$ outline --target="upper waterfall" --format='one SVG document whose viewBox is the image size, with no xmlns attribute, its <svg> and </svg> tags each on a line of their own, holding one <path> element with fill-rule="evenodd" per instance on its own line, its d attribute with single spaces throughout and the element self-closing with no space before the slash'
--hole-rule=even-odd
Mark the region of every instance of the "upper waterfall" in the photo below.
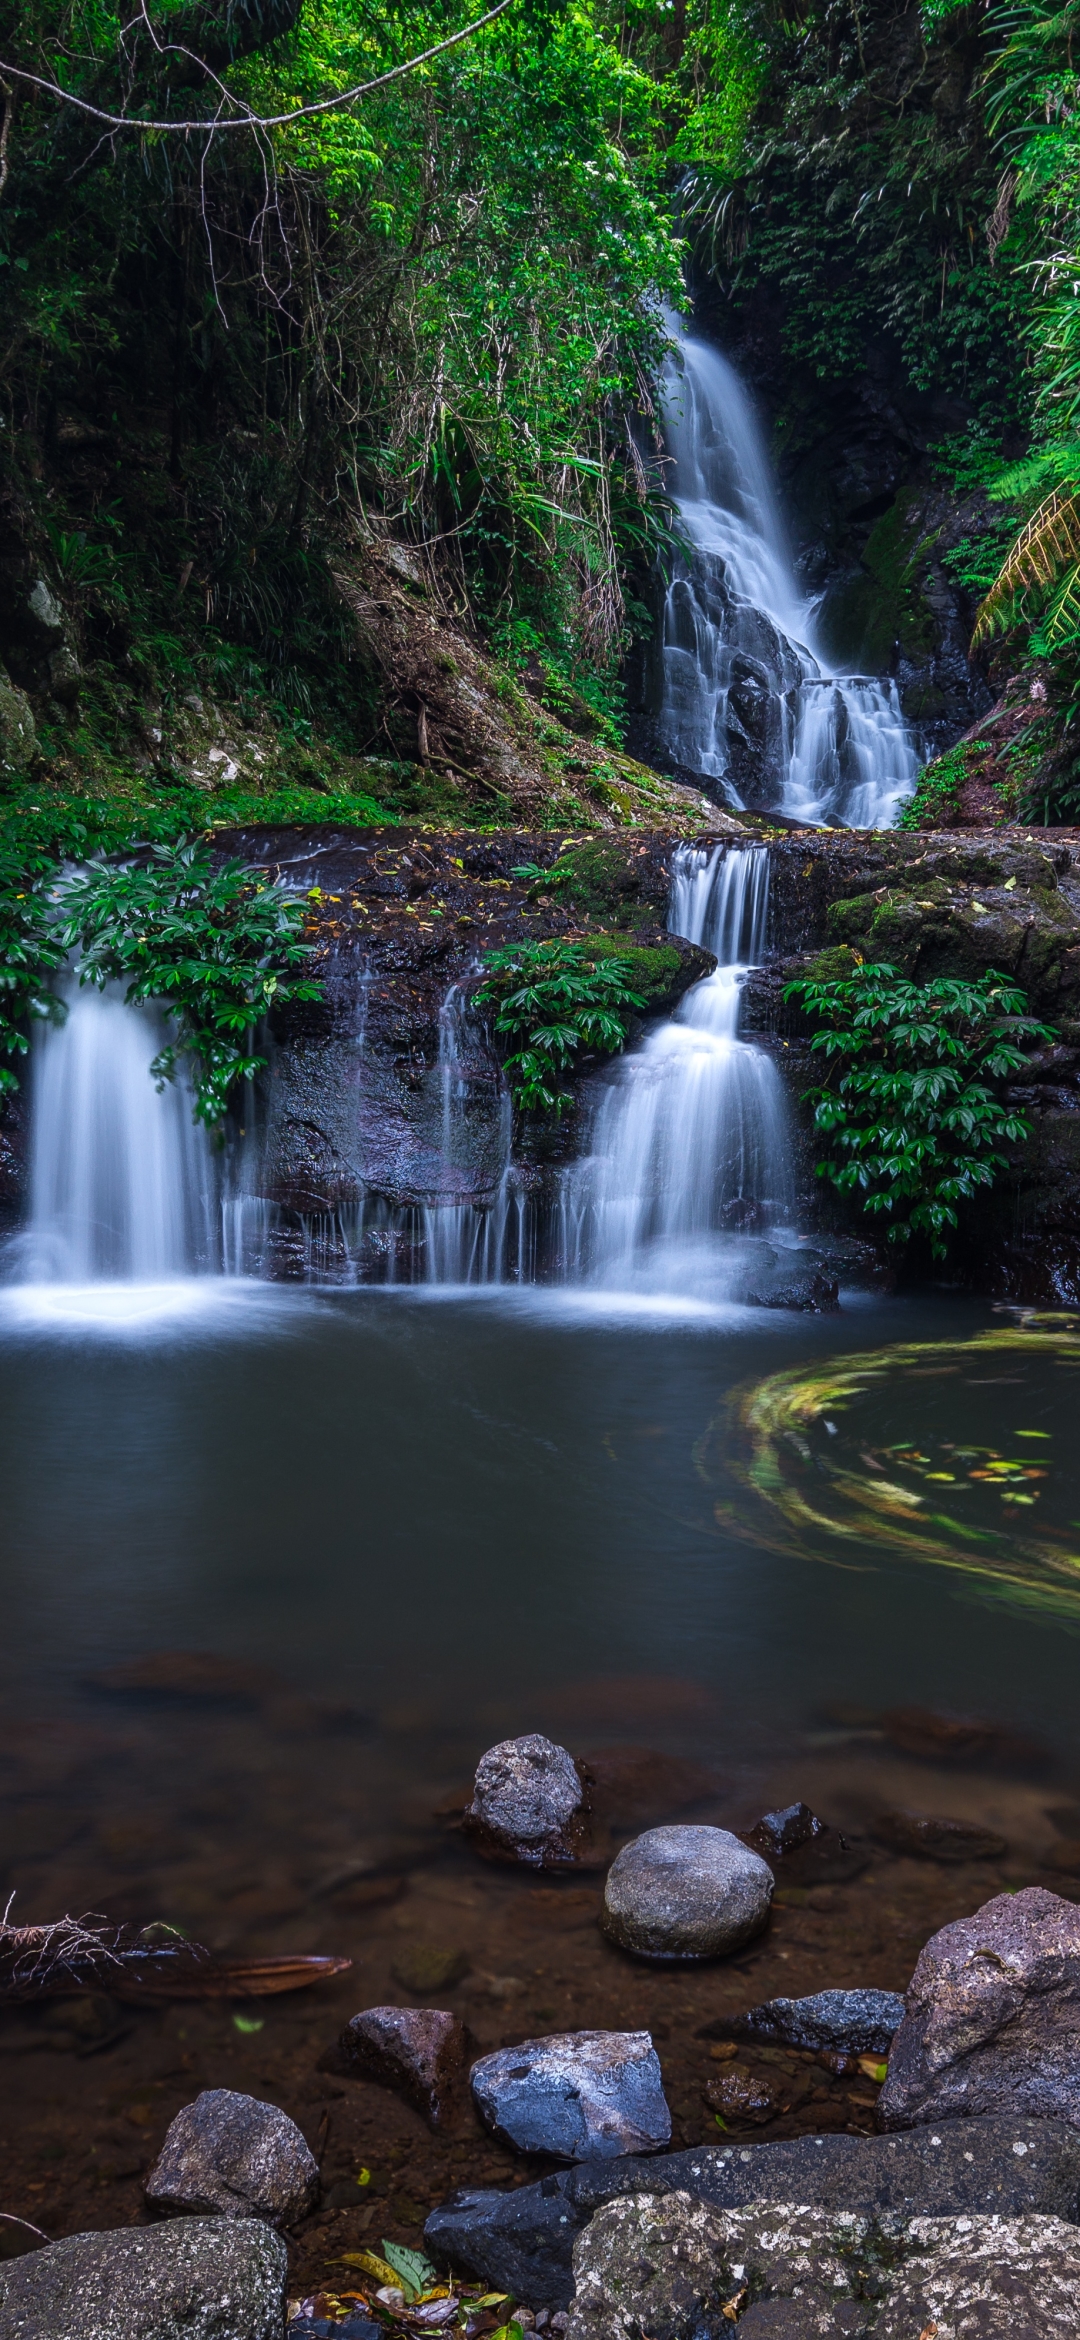
<svg viewBox="0 0 1080 2340">
<path fill-rule="evenodd" d="M 814 606 L 799 590 L 761 429 L 736 371 L 718 351 L 678 331 L 679 348 L 667 371 L 664 408 L 665 440 L 674 464 L 671 484 L 686 549 L 667 588 L 663 613 L 656 726 L 660 745 L 678 768 L 719 781 L 732 804 L 778 810 L 793 818 L 868 828 L 891 826 L 916 785 L 919 757 L 891 680 L 836 672 L 815 636 Z"/>
</svg>

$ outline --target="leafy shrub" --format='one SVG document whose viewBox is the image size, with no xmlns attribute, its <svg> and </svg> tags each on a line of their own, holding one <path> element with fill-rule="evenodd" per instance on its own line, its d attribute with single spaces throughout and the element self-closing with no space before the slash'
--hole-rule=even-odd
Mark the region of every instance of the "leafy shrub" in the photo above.
<svg viewBox="0 0 1080 2340">
<path fill-rule="evenodd" d="M 62 964 L 65 949 L 55 932 L 42 876 L 54 868 L 44 855 L 27 860 L 4 852 L 0 856 L 0 1059 L 26 1054 L 29 1046 L 28 1022 L 33 1018 L 57 1019 L 63 1014 L 62 1003 L 48 988 L 48 977 Z M 18 1087 L 18 1077 L 10 1065 L 0 1060 L 0 1099 Z"/>
<path fill-rule="evenodd" d="M 1025 1050 L 1053 1039 L 1051 1030 L 1025 1013 L 1026 994 L 995 971 L 973 982 L 943 976 L 923 985 L 906 980 L 888 964 L 864 964 L 835 979 L 802 978 L 786 986 L 785 998 L 798 1000 L 818 1026 L 811 1047 L 841 1062 L 839 1083 L 809 1091 L 816 1126 L 830 1150 L 815 1167 L 843 1193 L 860 1194 L 865 1211 L 891 1215 L 890 1242 L 925 1234 L 935 1259 L 946 1255 L 948 1231 L 958 1224 L 958 1205 L 992 1183 L 1006 1162 L 997 1147 L 1030 1135 L 1027 1118 L 1003 1100 L 999 1086 L 1024 1066 Z"/>
<path fill-rule="evenodd" d="M 121 864 L 97 859 L 57 888 L 59 951 L 78 951 L 80 980 L 102 988 L 112 980 L 125 983 L 127 1002 L 156 1001 L 176 1026 L 178 1037 L 161 1051 L 151 1067 L 160 1085 L 174 1078 L 182 1058 L 188 1059 L 194 1083 L 196 1117 L 212 1128 L 221 1125 L 234 1083 L 254 1076 L 266 1059 L 252 1052 L 253 1029 L 273 1005 L 321 996 L 321 984 L 293 971 L 302 968 L 313 946 L 303 938 L 305 906 L 283 888 L 233 860 L 215 868 L 208 850 L 192 840 L 171 846 L 154 845 L 144 860 Z"/>
<path fill-rule="evenodd" d="M 494 1031 L 515 1044 L 504 1061 L 518 1109 L 562 1113 L 572 1100 L 569 1092 L 557 1087 L 557 1077 L 585 1050 L 610 1054 L 622 1050 L 631 1013 L 645 1005 L 642 996 L 633 989 L 630 960 L 617 954 L 592 961 L 588 944 L 551 941 L 499 947 L 483 954 L 488 977 L 475 996 L 477 1005 L 495 1007 Z"/>
</svg>

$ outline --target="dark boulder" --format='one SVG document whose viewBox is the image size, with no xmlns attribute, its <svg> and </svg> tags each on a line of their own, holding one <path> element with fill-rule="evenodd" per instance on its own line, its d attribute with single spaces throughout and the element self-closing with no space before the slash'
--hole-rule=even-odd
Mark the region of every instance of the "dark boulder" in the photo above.
<svg viewBox="0 0 1080 2340">
<path fill-rule="evenodd" d="M 298 2127 L 282 2110 L 245 2094 L 225 2089 L 207 2090 L 173 2117 L 157 2160 L 146 2181 L 146 2198 L 153 2208 L 184 2213 L 215 2212 L 226 2217 L 262 2218 L 277 2226 L 290 2226 L 314 2209 L 319 2189 L 318 2167 Z"/>
</svg>

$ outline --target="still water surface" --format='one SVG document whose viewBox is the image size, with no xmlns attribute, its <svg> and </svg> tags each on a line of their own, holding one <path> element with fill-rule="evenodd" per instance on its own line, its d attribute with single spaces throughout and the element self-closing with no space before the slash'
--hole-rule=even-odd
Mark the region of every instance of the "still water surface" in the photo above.
<svg viewBox="0 0 1080 2340">
<path fill-rule="evenodd" d="M 33 1832 L 15 1825 L 4 1875 L 32 1900 L 109 1882 L 100 1818 L 135 1811 L 179 1840 L 194 1811 L 204 1836 L 187 1844 L 187 1869 L 225 1857 L 231 1828 L 322 1838 L 329 1861 L 370 1832 L 418 1829 L 493 1737 L 539 1726 L 579 1749 L 628 1738 L 711 1758 L 745 1804 L 779 1759 L 843 1743 L 848 1713 L 912 1703 L 991 1715 L 1050 1741 L 1058 1780 L 1080 1779 L 1076 1640 L 1070 1617 L 988 1597 L 981 1579 L 904 1557 L 863 1526 L 839 1546 L 810 1551 L 730 1470 L 729 1395 L 779 1372 L 894 1343 L 964 1341 L 1004 1321 L 983 1307 L 944 1299 L 856 1301 L 831 1320 L 734 1309 L 688 1313 L 540 1294 L 290 1293 L 204 1286 L 200 1314 L 129 1322 L 70 1312 L 31 1315 L 24 1295 L 0 1321 L 5 1811 L 40 1814 L 60 1846 L 50 1877 L 35 1869 Z M 1080 1504 L 1072 1372 L 1040 1354 L 918 1380 L 918 1420 L 894 1387 L 868 1401 L 878 1448 L 935 1432 L 1008 1454 L 1011 1429 L 1042 1432 L 1034 1494 L 1063 1529 Z M 284 1690 L 338 1704 L 328 1726 L 264 1700 L 121 1696 L 95 1679 L 122 1662 L 159 1651 L 204 1651 L 269 1670 Z M 65 1852 L 58 1805 L 77 1810 L 83 1832 Z"/>
</svg>

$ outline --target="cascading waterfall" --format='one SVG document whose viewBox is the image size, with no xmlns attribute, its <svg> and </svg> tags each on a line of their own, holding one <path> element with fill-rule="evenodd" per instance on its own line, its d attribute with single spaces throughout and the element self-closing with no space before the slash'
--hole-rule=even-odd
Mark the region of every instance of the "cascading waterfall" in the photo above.
<svg viewBox="0 0 1080 2340">
<path fill-rule="evenodd" d="M 595 1117 L 591 1157 L 569 1175 L 566 1190 L 566 1271 L 571 1280 L 653 1282 L 672 1289 L 689 1281 L 700 1288 L 704 1250 L 714 1255 L 717 1235 L 759 1233 L 782 1221 L 791 1204 L 789 1134 L 783 1084 L 767 1053 L 737 1036 L 742 977 L 765 953 L 769 860 L 764 848 L 683 848 L 677 859 L 668 927 L 716 953 L 717 971 L 690 989 L 675 1015 L 614 1068 Z"/>
<path fill-rule="evenodd" d="M 65 992 L 66 1016 L 62 1024 L 46 1027 L 38 1038 L 34 1063 L 30 1227 L 20 1246 L 22 1272 L 31 1280 L 82 1283 L 104 1280 L 156 1283 L 182 1277 L 207 1259 L 211 1229 L 212 1167 L 205 1133 L 192 1123 L 190 1098 L 181 1084 L 167 1084 L 159 1094 L 149 1069 L 165 1035 L 151 1009 L 127 1006 L 120 995 L 70 982 Z"/>
<path fill-rule="evenodd" d="M 660 648 L 656 724 L 660 745 L 678 768 L 718 781 L 732 804 L 778 810 L 795 819 L 861 827 L 890 827 L 917 783 L 918 754 L 891 680 L 835 672 L 815 635 L 814 608 L 799 592 L 759 424 L 734 369 L 716 350 L 679 333 L 679 360 L 669 368 L 665 400 L 665 438 L 675 466 L 671 485 L 688 549 L 666 591 Z"/>
</svg>

